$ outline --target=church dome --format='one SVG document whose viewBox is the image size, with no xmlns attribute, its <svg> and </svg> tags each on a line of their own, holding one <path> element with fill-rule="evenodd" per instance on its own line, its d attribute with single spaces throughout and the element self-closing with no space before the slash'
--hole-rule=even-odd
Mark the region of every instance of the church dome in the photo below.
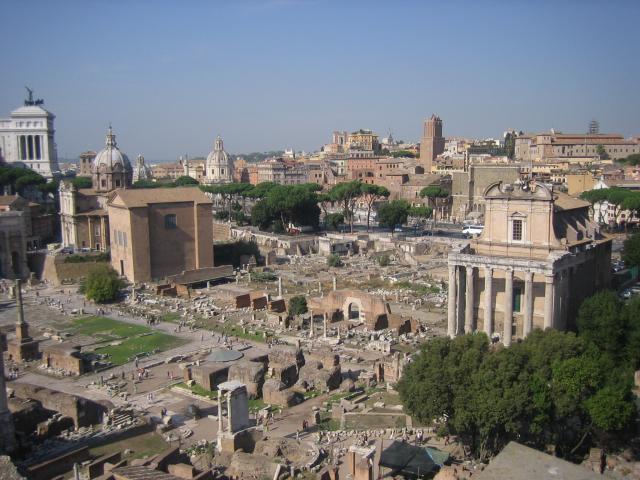
<svg viewBox="0 0 640 480">
<path fill-rule="evenodd" d="M 206 177 L 209 182 L 218 183 L 231 182 L 233 178 L 232 174 L 233 170 L 233 166 L 229 156 L 223 147 L 223 141 L 219 135 L 215 141 L 213 151 L 209 153 L 206 162 Z"/>
<path fill-rule="evenodd" d="M 135 166 L 133 170 L 133 176 L 132 180 L 135 181 L 143 180 L 147 180 L 151 179 L 152 175 L 151 170 L 145 163 L 144 157 L 142 155 L 138 155 Z"/>
<path fill-rule="evenodd" d="M 114 134 L 110 125 L 106 138 L 106 144 L 105 148 L 98 152 L 94 160 L 94 169 L 99 170 L 105 168 L 109 170 L 131 170 L 131 164 L 128 157 L 118 149 Z"/>
</svg>

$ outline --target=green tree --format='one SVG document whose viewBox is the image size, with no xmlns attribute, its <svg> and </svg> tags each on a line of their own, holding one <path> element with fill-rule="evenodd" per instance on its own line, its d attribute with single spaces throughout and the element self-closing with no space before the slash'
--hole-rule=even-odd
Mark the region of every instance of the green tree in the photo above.
<svg viewBox="0 0 640 480">
<path fill-rule="evenodd" d="M 602 144 L 598 144 L 596 148 L 596 151 L 600 158 L 600 159 L 605 160 L 609 159 L 610 158 L 605 148 Z"/>
<path fill-rule="evenodd" d="M 264 199 L 269 192 L 271 190 L 277 186 L 277 184 L 273 182 L 262 182 L 248 189 L 246 193 L 249 198 Z"/>
<path fill-rule="evenodd" d="M 386 203 L 379 207 L 378 212 L 378 220 L 380 225 L 390 228 L 393 236 L 394 230 L 397 225 L 404 225 L 406 222 L 409 214 L 410 204 L 404 200 L 395 200 L 390 202 Z"/>
<path fill-rule="evenodd" d="M 327 257 L 327 265 L 330 267 L 342 267 L 343 263 L 339 255 L 335 254 L 332 254 Z"/>
<path fill-rule="evenodd" d="M 631 236 L 624 241 L 623 248 L 623 252 L 622 257 L 626 265 L 630 267 L 636 266 L 640 266 L 640 234 L 636 233 Z"/>
<path fill-rule="evenodd" d="M 344 217 L 350 226 L 351 233 L 353 233 L 353 224 L 354 210 L 358 199 L 362 193 L 362 183 L 355 180 L 354 181 L 339 183 L 332 187 L 328 194 L 333 201 L 339 203 L 342 207 Z"/>
<path fill-rule="evenodd" d="M 324 217 L 326 228 L 332 230 L 338 230 L 339 226 L 344 223 L 344 215 L 341 213 L 331 213 Z"/>
<path fill-rule="evenodd" d="M 199 185 L 199 182 L 191 176 L 184 175 L 179 177 L 173 182 L 176 187 L 188 186 L 192 186 Z"/>
<path fill-rule="evenodd" d="M 513 159 L 515 155 L 515 141 L 518 135 L 514 132 L 507 132 L 504 139 L 504 147 L 506 155 L 509 159 Z"/>
<path fill-rule="evenodd" d="M 116 299 L 120 289 L 124 287 L 124 282 L 118 276 L 117 272 L 109 266 L 105 265 L 94 265 L 88 272 L 86 277 L 81 285 L 81 292 L 84 293 L 87 299 L 92 300 L 98 303 L 103 303 L 112 301 Z"/>
<path fill-rule="evenodd" d="M 428 205 L 434 209 L 437 207 L 437 198 L 448 198 L 450 194 L 447 190 L 437 185 L 431 185 L 423 188 L 420 192 L 420 197 L 428 199 Z M 434 216 L 434 226 L 437 219 Z"/>
<path fill-rule="evenodd" d="M 168 184 L 166 183 L 155 182 L 151 180 L 138 180 L 132 184 L 132 188 L 136 189 L 159 188 L 163 187 L 164 186 Z M 169 185 L 174 185 L 171 183 L 169 183 Z"/>
<path fill-rule="evenodd" d="M 289 314 L 296 317 L 303 314 L 307 313 L 308 309 L 306 298 L 303 296 L 294 296 L 289 300 L 288 309 Z"/>
<path fill-rule="evenodd" d="M 640 297 L 636 296 L 626 303 L 623 308 L 622 315 L 625 317 L 623 321 L 627 328 L 625 352 L 630 366 L 633 371 L 640 369 Z"/>
<path fill-rule="evenodd" d="M 76 176 L 72 181 L 73 186 L 77 188 L 77 189 L 81 189 L 92 188 L 92 180 L 90 177 L 80 176 Z"/>
<path fill-rule="evenodd" d="M 622 311 L 622 304 L 613 291 L 602 291 L 586 299 L 580 307 L 576 321 L 579 336 L 588 343 L 596 347 L 599 352 L 605 352 L 615 358 L 619 358 L 624 352 L 625 339 L 627 327 Z"/>
<path fill-rule="evenodd" d="M 421 220 L 425 220 L 431 217 L 433 213 L 433 209 L 431 207 L 423 206 L 418 206 L 416 207 L 411 207 L 409 211 L 409 216 Z"/>
<path fill-rule="evenodd" d="M 416 156 L 414 152 L 407 150 L 399 150 L 401 151 L 392 152 L 391 155 L 394 158 L 415 158 Z"/>
<path fill-rule="evenodd" d="M 386 187 L 373 184 L 362 184 L 360 188 L 361 194 L 363 196 L 365 203 L 367 207 L 367 232 L 370 228 L 370 217 L 372 208 L 375 202 L 379 201 L 390 196 L 390 192 Z"/>
</svg>

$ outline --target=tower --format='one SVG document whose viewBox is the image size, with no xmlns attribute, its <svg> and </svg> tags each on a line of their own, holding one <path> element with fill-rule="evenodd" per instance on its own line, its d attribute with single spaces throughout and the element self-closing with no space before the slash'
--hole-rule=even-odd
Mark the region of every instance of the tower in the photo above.
<svg viewBox="0 0 640 480">
<path fill-rule="evenodd" d="M 430 118 L 424 122 L 423 136 L 420 145 L 420 162 L 424 168 L 426 173 L 430 173 L 433 169 L 433 163 L 438 155 L 444 152 L 445 140 L 442 134 L 442 120 L 433 113 Z"/>
</svg>

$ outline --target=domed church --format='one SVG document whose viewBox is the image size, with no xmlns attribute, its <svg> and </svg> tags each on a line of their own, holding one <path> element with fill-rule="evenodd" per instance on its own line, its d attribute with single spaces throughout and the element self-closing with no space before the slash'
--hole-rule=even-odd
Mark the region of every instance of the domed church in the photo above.
<svg viewBox="0 0 640 480">
<path fill-rule="evenodd" d="M 70 182 L 61 180 L 59 189 L 62 242 L 65 247 L 106 251 L 110 245 L 108 215 L 106 205 L 112 191 L 121 188 L 127 188 L 132 186 L 133 169 L 128 157 L 118 148 L 115 135 L 110 125 L 106 137 L 105 147 L 96 154 L 91 167 L 92 188 L 77 188 Z"/>
<path fill-rule="evenodd" d="M 214 150 L 208 154 L 206 162 L 206 169 L 205 178 L 207 183 L 231 183 L 233 180 L 233 163 L 223 147 L 223 139 L 218 135 L 214 144 Z"/>
<path fill-rule="evenodd" d="M 97 153 L 93 163 L 92 181 L 94 189 L 99 192 L 105 192 L 120 188 L 130 187 L 132 183 L 132 169 L 131 164 L 127 156 L 118 149 L 116 141 L 116 137 L 110 125 L 106 138 L 106 144 L 104 149 Z"/>
</svg>

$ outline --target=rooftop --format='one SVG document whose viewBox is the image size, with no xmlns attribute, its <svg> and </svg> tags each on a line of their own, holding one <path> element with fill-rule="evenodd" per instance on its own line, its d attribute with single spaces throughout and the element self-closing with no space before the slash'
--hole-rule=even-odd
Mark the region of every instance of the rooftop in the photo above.
<svg viewBox="0 0 640 480">
<path fill-rule="evenodd" d="M 109 201 L 109 205 L 116 204 L 120 204 L 128 208 L 146 207 L 152 204 L 169 203 L 192 202 L 196 204 L 211 204 L 212 202 L 199 188 L 193 187 L 179 187 L 177 188 L 139 189 L 120 189 L 115 191 L 112 195 Z"/>
<path fill-rule="evenodd" d="M 478 480 L 527 480 L 531 479 L 544 480 L 583 480 L 602 479 L 603 477 L 583 467 L 514 442 L 510 442 L 490 463 L 488 467 L 478 475 Z"/>
</svg>

